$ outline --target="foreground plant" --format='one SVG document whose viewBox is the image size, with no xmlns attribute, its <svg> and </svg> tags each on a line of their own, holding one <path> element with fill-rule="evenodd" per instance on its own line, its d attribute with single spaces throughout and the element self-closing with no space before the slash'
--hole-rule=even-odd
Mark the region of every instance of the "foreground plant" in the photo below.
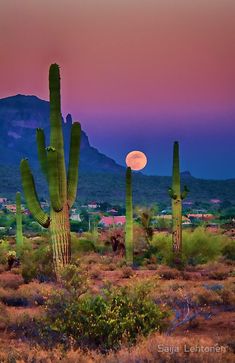
<svg viewBox="0 0 235 363">
<path fill-rule="evenodd" d="M 179 147 L 179 143 L 175 141 L 173 151 L 173 169 L 172 182 L 172 186 L 169 190 L 169 194 L 172 200 L 172 243 L 174 258 L 174 264 L 181 264 L 182 260 L 182 200 L 185 199 L 189 190 L 185 185 L 183 191 L 181 194 L 180 178 Z"/>
<path fill-rule="evenodd" d="M 104 352 L 110 349 L 119 349 L 122 343 L 126 343 L 130 345 L 136 342 L 139 336 L 146 336 L 152 332 L 160 332 L 165 329 L 168 324 L 169 311 L 160 307 L 154 303 L 153 299 L 149 297 L 152 288 L 152 284 L 146 282 L 135 286 L 132 285 L 119 288 L 107 288 L 100 294 L 95 295 L 88 293 L 76 295 L 70 288 L 65 292 L 61 291 L 51 296 L 47 302 L 45 317 L 41 321 L 41 336 L 46 337 L 46 344 L 55 344 L 55 336 L 58 342 L 66 345 L 72 342 L 75 346 L 93 348 L 98 348 Z M 71 270 L 69 273 L 71 281 Z"/>
<path fill-rule="evenodd" d="M 41 129 L 37 129 L 37 140 L 38 152 L 41 168 L 46 177 L 48 183 L 50 199 L 50 216 L 41 208 L 35 187 L 34 179 L 27 159 L 23 159 L 20 166 L 23 188 L 27 204 L 30 211 L 37 222 L 42 226 L 50 229 L 51 240 L 53 252 L 53 259 L 54 267 L 57 277 L 61 268 L 70 262 L 71 258 L 71 242 L 70 231 L 69 210 L 75 201 L 78 181 L 78 171 L 81 128 L 79 122 L 73 123 L 71 130 L 70 155 L 68 171 L 66 176 L 66 170 L 64 154 L 64 143 L 62 129 L 62 120 L 60 98 L 60 76 L 58 64 L 51 64 L 49 74 L 50 104 L 50 124 L 51 128 L 50 139 L 50 146 L 46 148 L 44 131 Z"/>
</svg>

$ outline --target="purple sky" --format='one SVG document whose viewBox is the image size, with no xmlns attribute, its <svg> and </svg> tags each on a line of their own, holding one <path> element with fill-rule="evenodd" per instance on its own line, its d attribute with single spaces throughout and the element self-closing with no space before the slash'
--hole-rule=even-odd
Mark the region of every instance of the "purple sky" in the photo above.
<svg viewBox="0 0 235 363">
<path fill-rule="evenodd" d="M 48 99 L 48 70 L 50 63 L 57 62 L 61 67 L 63 113 L 71 112 L 74 119 L 80 120 L 93 145 L 122 164 L 124 164 L 126 154 L 133 149 L 139 149 L 147 154 L 149 162 L 145 173 L 162 175 L 171 173 L 172 145 L 174 140 L 180 140 L 182 168 L 190 170 L 194 176 L 209 178 L 224 178 L 235 177 L 235 12 L 235 2 L 231 0 L 92 0 L 42 0 L 38 1 L 26 0 L 2 0 L 0 15 L 1 72 L 0 97 L 5 97 L 19 93 L 36 95 L 44 99 Z"/>
</svg>

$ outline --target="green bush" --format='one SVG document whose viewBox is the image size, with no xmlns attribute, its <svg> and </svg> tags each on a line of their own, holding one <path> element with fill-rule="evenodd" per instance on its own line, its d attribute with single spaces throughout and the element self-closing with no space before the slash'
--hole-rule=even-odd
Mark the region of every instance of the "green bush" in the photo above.
<svg viewBox="0 0 235 363">
<path fill-rule="evenodd" d="M 63 268 L 61 272 L 61 280 L 62 286 L 66 289 L 71 293 L 77 295 L 75 296 L 79 296 L 86 292 L 88 287 L 87 275 L 77 266 L 72 264 L 70 264 Z"/>
<path fill-rule="evenodd" d="M 193 232 L 187 231 L 183 232 L 183 253 L 187 262 L 188 263 L 194 265 L 207 263 L 208 261 L 212 261 L 216 259 L 220 254 L 221 256 L 221 252 L 223 245 L 227 242 L 227 238 L 221 235 L 213 234 L 207 231 L 205 231 L 203 227 L 197 227 Z"/>
<path fill-rule="evenodd" d="M 71 233 L 71 245 L 72 255 L 78 255 L 81 253 L 86 252 L 90 252 L 95 250 L 95 243 L 96 239 L 94 235 L 92 233 L 86 232 L 84 233 L 83 233 L 81 237 L 77 237 L 76 234 L 77 233 Z"/>
<path fill-rule="evenodd" d="M 226 254 L 225 246 L 228 245 L 228 238 L 224 236 L 211 233 L 207 231 L 202 227 L 198 227 L 193 231 L 183 231 L 183 236 L 182 240 L 183 248 L 183 262 L 192 265 L 203 264 L 214 260 L 222 254 L 223 247 Z M 171 265 L 172 260 L 173 256 L 172 249 L 172 238 L 170 234 L 160 234 L 155 234 L 151 243 L 153 248 L 154 246 L 157 252 L 156 253 L 158 260 Z M 228 247 L 229 249 L 234 247 Z"/>
<path fill-rule="evenodd" d="M 131 344 L 135 343 L 139 335 L 146 336 L 150 333 L 156 331 L 162 331 L 166 325 L 166 318 L 169 314 L 165 311 L 161 311 L 159 307 L 148 297 L 149 291 L 149 287 L 147 283 L 134 288 L 126 287 L 104 290 L 102 295 L 95 295 L 85 294 L 79 298 L 74 295 L 68 294 L 61 292 L 51 297 L 47 304 L 46 311 L 46 316 L 42 322 L 43 326 L 42 335 L 47 335 L 47 342 L 57 334 L 61 342 L 67 343 L 72 340 L 75 345 L 82 347 L 98 348 L 104 351 L 111 349 L 118 349 L 122 343 L 126 343 Z"/>
<path fill-rule="evenodd" d="M 158 218 L 160 217 L 156 218 L 155 223 L 156 223 L 156 227 L 160 229 L 171 229 L 172 225 L 172 219 L 162 218 Z"/>
<path fill-rule="evenodd" d="M 0 264 L 6 264 L 7 262 L 7 257 L 8 253 L 11 248 L 8 242 L 4 240 L 1 239 L 0 242 Z"/>
<path fill-rule="evenodd" d="M 235 241 L 233 240 L 231 241 L 223 247 L 222 251 L 222 255 L 227 259 L 230 260 L 235 261 Z"/>
<path fill-rule="evenodd" d="M 151 242 L 151 246 L 150 248 L 152 253 L 151 254 L 156 256 L 158 261 L 162 263 L 171 264 L 172 258 L 173 260 L 172 245 L 172 235 L 163 233 L 159 233 L 154 235 L 152 240 Z M 150 258 L 152 256 L 146 256 Z"/>
<path fill-rule="evenodd" d="M 23 277 L 25 282 L 27 283 L 33 280 L 33 279 L 37 279 L 42 282 L 50 280 L 54 278 L 53 265 L 52 253 L 51 246 L 47 241 L 42 242 L 41 246 L 36 249 L 33 249 L 32 242 L 29 240 L 25 240 L 23 245 L 20 250 L 19 253 L 21 264 L 22 277 Z"/>
</svg>

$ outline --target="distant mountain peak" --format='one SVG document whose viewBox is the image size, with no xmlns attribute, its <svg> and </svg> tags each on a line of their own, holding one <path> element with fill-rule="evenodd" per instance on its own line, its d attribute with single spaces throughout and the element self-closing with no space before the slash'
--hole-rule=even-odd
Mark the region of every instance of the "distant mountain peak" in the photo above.
<svg viewBox="0 0 235 363">
<path fill-rule="evenodd" d="M 0 99 L 1 102 L 3 103 L 7 101 L 12 101 L 17 100 L 22 101 L 26 102 L 24 101 L 30 102 L 32 100 L 37 100 L 41 102 L 49 102 L 47 101 L 42 99 L 34 95 L 29 95 L 19 94 L 15 94 L 17 95 L 9 96 L 5 97 Z"/>
<path fill-rule="evenodd" d="M 30 164 L 35 167 L 39 166 L 37 154 L 36 137 L 35 132 L 37 127 L 43 128 L 46 135 L 47 145 L 49 142 L 49 133 L 50 129 L 49 114 L 49 102 L 41 99 L 33 95 L 26 95 L 19 94 L 0 99 L 0 132 L 2 136 L 2 142 L 0 145 L 0 163 L 3 164 L 19 165 L 20 160 L 25 157 L 29 157 Z M 80 170 L 83 171 L 106 173 L 113 173 L 124 172 L 124 168 L 116 163 L 114 160 L 101 153 L 96 149 L 90 145 L 88 137 L 84 131 L 82 131 L 80 161 Z M 65 152 L 67 159 L 69 154 L 70 134 L 72 123 L 72 117 L 70 113 L 66 117 L 66 122 L 62 123 L 65 142 Z"/>
</svg>

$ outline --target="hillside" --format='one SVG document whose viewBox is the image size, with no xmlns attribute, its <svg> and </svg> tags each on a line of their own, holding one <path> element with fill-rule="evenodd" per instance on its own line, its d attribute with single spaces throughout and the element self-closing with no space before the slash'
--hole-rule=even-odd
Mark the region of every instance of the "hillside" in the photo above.
<svg viewBox="0 0 235 363">
<path fill-rule="evenodd" d="M 79 178 L 78 195 L 77 199 L 81 202 L 92 201 L 90 200 L 103 201 L 113 203 L 124 204 L 125 200 L 125 179 L 123 174 L 93 173 L 81 172 Z M 207 202 L 211 199 L 216 197 L 222 200 L 228 200 L 235 203 L 235 180 L 218 181 L 212 180 L 204 180 L 191 177 L 186 177 L 182 176 L 182 184 L 187 184 L 190 190 L 189 200 L 200 202 Z M 167 191 L 171 181 L 171 177 L 153 176 L 147 176 L 140 174 L 134 174 L 133 179 L 133 186 L 134 202 L 145 204 L 160 202 L 171 203 Z M 0 185 L 0 196 L 14 198 L 16 190 L 21 190 L 21 185 L 19 168 L 15 166 L 8 166 L 0 165 L 0 172 L 1 176 Z M 39 196 L 45 198 L 47 195 L 47 187 L 43 177 L 39 171 L 34 170 L 36 184 Z"/>
</svg>

